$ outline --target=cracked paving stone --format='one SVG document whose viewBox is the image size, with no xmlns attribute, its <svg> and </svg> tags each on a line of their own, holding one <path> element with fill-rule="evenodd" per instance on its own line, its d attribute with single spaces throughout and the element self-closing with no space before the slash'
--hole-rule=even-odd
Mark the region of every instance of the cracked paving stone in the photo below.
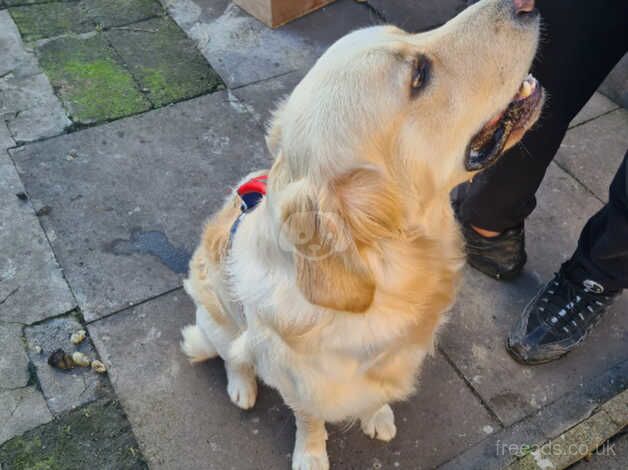
<svg viewBox="0 0 628 470">
<path fill-rule="evenodd" d="M 36 209 L 48 206 L 48 213 L 40 218 L 86 319 L 90 321 L 178 287 L 187 264 L 187 256 L 197 245 L 204 220 L 221 205 L 230 188 L 250 171 L 269 167 L 262 131 L 248 113 L 229 102 L 227 92 L 221 91 L 136 116 L 26 146 L 20 151 L 10 151 Z"/>
<path fill-rule="evenodd" d="M 20 143 L 30 142 L 36 140 L 61 134 L 66 128 L 72 124 L 68 118 L 59 100 L 55 95 L 49 81 L 45 74 L 40 74 L 24 78 L 20 78 L 10 75 L 0 79 L 0 118 L 6 122 L 14 140 Z"/>
<path fill-rule="evenodd" d="M 38 53 L 41 65 L 48 75 L 53 86 L 63 101 L 73 121 L 84 124 L 100 122 L 146 111 L 152 106 L 138 88 L 133 78 L 123 65 L 119 63 L 112 48 L 108 45 L 102 33 L 88 38 L 68 37 L 52 40 L 39 48 Z"/>
<path fill-rule="evenodd" d="M 21 37 L 15 24 L 7 11 L 0 11 L 0 43 L 2 51 L 2 59 L 0 62 L 0 77 L 6 76 L 10 73 L 14 76 L 19 78 L 36 74 L 40 72 L 36 59 L 33 53 L 26 50 L 23 45 Z"/>
<path fill-rule="evenodd" d="M 170 18 L 160 18 L 137 23 L 124 30 L 115 29 L 106 33 L 107 38 L 122 58 L 129 70 L 147 93 L 149 99 L 155 106 L 159 106 L 213 91 L 222 86 L 222 81 L 209 65 L 193 43 Z"/>
<path fill-rule="evenodd" d="M 28 358 L 25 351 L 25 344 L 22 338 L 22 329 L 21 325 L 10 323 L 4 323 L 0 321 L 0 345 L 2 345 L 2 353 L 0 356 L 0 390 L 5 389 L 13 389 L 27 386 L 29 378 L 28 363 Z"/>
<path fill-rule="evenodd" d="M 66 414 L 52 422 L 39 427 L 11 440 L 0 446 L 0 465 L 3 470 L 71 470 L 98 469 L 143 470 L 147 468 L 129 423 L 121 407 L 118 402 L 101 400 Z"/>
<path fill-rule="evenodd" d="M 26 387 L 13 390 L 0 391 L 0 444 L 35 427 L 48 422 L 53 419 L 40 392 L 34 387 Z M 0 456 L 0 463 L 3 465 L 2 470 L 6 464 Z M 4 447 L 0 445 L 0 450 Z"/>
<path fill-rule="evenodd" d="M 24 193 L 24 188 L 8 155 L 0 150 L 0 321 L 28 324 L 63 313 L 75 307 L 75 303 L 42 229 L 34 214 L 31 206 L 28 202 L 20 200 L 15 194 Z"/>
<path fill-rule="evenodd" d="M 9 10 L 23 37 L 26 42 L 72 33 L 76 34 L 89 32 L 98 28 L 106 28 L 128 24 L 163 14 L 164 12 L 159 2 L 155 0 L 84 0 L 76 2 L 54 2 L 10 7 Z"/>
<path fill-rule="evenodd" d="M 163 0 L 173 18 L 198 45 L 200 50 L 231 89 L 237 87 L 273 77 L 292 71 L 309 68 L 328 46 L 344 35 L 358 28 L 372 25 L 375 20 L 367 6 L 351 0 L 340 0 L 274 30 L 269 28 L 227 0 Z"/>
<path fill-rule="evenodd" d="M 96 350 L 88 337 L 78 345 L 72 344 L 70 340 L 71 334 L 84 328 L 77 320 L 70 316 L 55 318 L 25 329 L 28 354 L 31 361 L 35 367 L 38 381 L 49 408 L 53 414 L 58 415 L 100 398 L 108 397 L 112 392 L 106 376 L 95 372 L 89 367 L 78 367 L 68 370 L 61 370 L 51 367 L 47 362 L 49 355 L 58 348 L 62 348 L 70 355 L 75 351 L 79 351 L 85 354 L 91 359 L 97 359 Z"/>
</svg>

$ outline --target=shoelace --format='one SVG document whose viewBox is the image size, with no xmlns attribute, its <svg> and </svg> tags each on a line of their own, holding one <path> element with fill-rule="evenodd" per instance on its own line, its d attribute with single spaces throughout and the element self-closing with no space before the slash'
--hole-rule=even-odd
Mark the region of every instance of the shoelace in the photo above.
<svg viewBox="0 0 628 470">
<path fill-rule="evenodd" d="M 547 319 L 548 324 L 555 330 L 560 330 L 570 335 L 574 330 L 583 332 L 591 326 L 594 318 L 601 314 L 604 308 L 610 303 L 611 297 L 588 291 L 580 285 L 566 278 L 563 272 L 555 273 L 554 280 L 549 283 L 539 301 L 538 312 L 551 314 Z"/>
</svg>

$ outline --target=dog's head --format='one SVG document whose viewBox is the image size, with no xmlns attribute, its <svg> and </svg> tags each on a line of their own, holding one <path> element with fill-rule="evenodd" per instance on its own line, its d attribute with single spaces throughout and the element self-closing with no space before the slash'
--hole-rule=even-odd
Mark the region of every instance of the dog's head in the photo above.
<svg viewBox="0 0 628 470">
<path fill-rule="evenodd" d="M 540 18 L 535 10 L 520 7 L 534 2 L 526 0 L 482 0 L 436 30 L 413 35 L 391 26 L 374 27 L 353 32 L 332 45 L 277 111 L 268 135 L 268 146 L 277 159 L 271 174 L 271 188 L 275 189 L 286 244 L 296 247 L 297 279 L 307 299 L 316 304 L 347 311 L 364 311 L 371 303 L 374 287 L 365 252 L 380 238 L 399 230 L 401 218 L 400 188 L 408 187 L 444 198 L 453 187 L 494 162 L 504 150 L 515 144 L 539 117 L 544 91 L 528 73 L 538 44 Z"/>
</svg>

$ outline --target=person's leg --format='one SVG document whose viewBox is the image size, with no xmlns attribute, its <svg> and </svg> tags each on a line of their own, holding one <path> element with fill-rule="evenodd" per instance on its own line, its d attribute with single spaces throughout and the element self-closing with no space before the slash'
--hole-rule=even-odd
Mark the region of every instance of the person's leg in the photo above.
<svg viewBox="0 0 628 470">
<path fill-rule="evenodd" d="M 509 336 L 506 347 L 514 358 L 526 364 L 537 364 L 557 359 L 581 343 L 606 310 L 628 285 L 628 151 L 611 184 L 608 203 L 589 220 L 582 231 L 576 251 L 570 260 L 563 264 L 559 272 L 537 295 L 527 306 Z"/>
<path fill-rule="evenodd" d="M 614 178 L 609 190 L 609 199 L 607 204 L 587 222 L 581 233 L 577 249 L 569 262 L 571 270 L 581 269 L 587 272 L 608 289 L 614 290 L 628 288 L 628 151 Z"/>
<path fill-rule="evenodd" d="M 498 232 L 520 225 L 533 210 L 536 204 L 534 195 L 542 180 L 547 167 L 558 149 L 570 122 L 589 99 L 612 68 L 626 52 L 628 41 L 628 3 L 624 0 L 612 0 L 593 2 L 582 0 L 539 0 L 537 4 L 543 17 L 544 31 L 539 53 L 532 72 L 548 92 L 548 99 L 543 115 L 536 127 L 525 136 L 520 145 L 515 146 L 492 167 L 475 178 L 463 191 L 464 198 L 459 202 L 458 215 L 463 223 Z"/>
</svg>

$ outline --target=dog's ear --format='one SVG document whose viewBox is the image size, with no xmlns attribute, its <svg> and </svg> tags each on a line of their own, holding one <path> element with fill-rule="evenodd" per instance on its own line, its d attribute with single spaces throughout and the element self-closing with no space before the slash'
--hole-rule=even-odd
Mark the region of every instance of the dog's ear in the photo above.
<svg viewBox="0 0 628 470">
<path fill-rule="evenodd" d="M 373 276 L 368 266 L 360 255 L 358 247 L 352 237 L 349 226 L 343 219 L 338 207 L 331 198 L 319 191 L 314 190 L 308 183 L 302 181 L 291 184 L 291 193 L 282 205 L 281 212 L 282 225 L 281 230 L 282 241 L 285 249 L 291 250 L 296 270 L 297 285 L 304 297 L 313 304 L 331 309 L 357 313 L 364 312 L 372 304 L 375 288 Z"/>
<path fill-rule="evenodd" d="M 372 303 L 375 293 L 375 281 L 371 270 L 364 256 L 365 251 L 381 237 L 388 237 L 397 210 L 390 210 L 392 196 L 385 190 L 371 196 L 359 193 L 356 186 L 363 186 L 363 192 L 378 191 L 375 176 L 368 170 L 356 170 L 332 183 L 328 188 L 318 190 L 303 180 L 292 184 L 281 207 L 282 235 L 286 248 L 291 249 L 296 269 L 297 284 L 304 297 L 313 304 L 336 310 L 357 313 L 365 312 Z M 368 184 L 376 185 L 369 189 Z"/>
</svg>

